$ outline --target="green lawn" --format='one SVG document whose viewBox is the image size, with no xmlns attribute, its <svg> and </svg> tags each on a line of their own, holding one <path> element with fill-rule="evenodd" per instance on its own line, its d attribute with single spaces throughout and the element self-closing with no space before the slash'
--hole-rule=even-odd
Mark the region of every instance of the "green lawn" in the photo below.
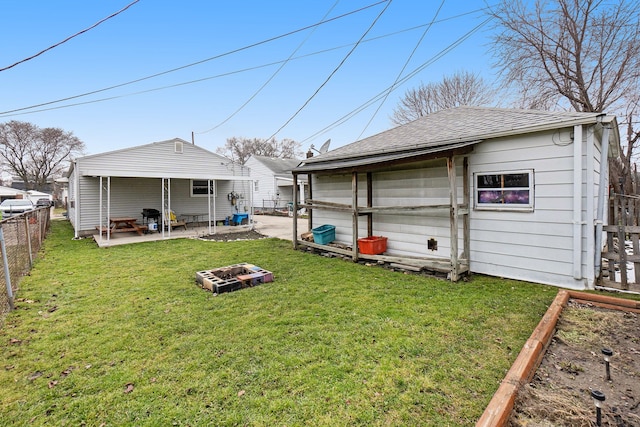
<svg viewBox="0 0 640 427">
<path fill-rule="evenodd" d="M 290 242 L 272 239 L 228 243 L 180 239 L 99 249 L 91 239 L 73 240 L 69 223 L 56 221 L 30 276 L 21 281 L 16 310 L 8 315 L 0 332 L 2 364 L 0 368 L 0 418 L 2 425 L 177 426 L 351 426 L 474 425 L 523 345 L 557 293 L 557 288 L 478 276 L 467 282 L 453 283 L 433 278 L 404 274 L 292 250 Z M 275 282 L 216 297 L 195 285 L 195 271 L 249 261 L 275 273 Z"/>
</svg>

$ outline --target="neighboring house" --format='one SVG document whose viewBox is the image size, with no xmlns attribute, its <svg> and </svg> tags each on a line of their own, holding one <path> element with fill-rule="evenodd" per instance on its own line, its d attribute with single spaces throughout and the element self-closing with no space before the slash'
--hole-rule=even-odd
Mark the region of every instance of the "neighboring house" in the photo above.
<svg viewBox="0 0 640 427">
<path fill-rule="evenodd" d="M 17 189 L 27 191 L 27 185 L 21 177 L 17 176 L 12 176 L 11 181 L 11 187 Z M 52 178 L 48 178 L 47 183 L 39 189 L 45 192 L 52 193 L 53 191 L 54 181 Z"/>
<path fill-rule="evenodd" d="M 44 192 L 33 190 L 28 190 L 27 192 L 26 190 L 27 196 L 27 198 L 32 201 L 33 204 L 35 205 L 39 199 L 46 199 L 50 201 L 48 202 L 53 202 L 53 196 L 50 194 Z"/>
<path fill-rule="evenodd" d="M 27 192 L 22 190 L 17 189 L 12 187 L 0 186 L 0 202 L 6 199 L 16 199 L 27 198 Z"/>
<path fill-rule="evenodd" d="M 287 209 L 287 204 L 293 201 L 294 190 L 293 189 L 293 176 L 291 171 L 300 164 L 301 160 L 268 157 L 252 155 L 243 165 L 249 167 L 251 177 L 254 181 L 254 198 L 255 202 L 254 207 L 259 210 L 263 210 L 270 211 L 276 209 Z M 299 196 L 297 200 L 304 200 L 306 179 L 300 179 L 298 191 Z"/>
<path fill-rule="evenodd" d="M 68 216 L 78 236 L 96 233 L 96 227 L 108 226 L 110 217 L 136 217 L 143 223 L 142 209 L 153 209 L 163 212 L 173 210 L 177 215 L 205 220 L 211 223 L 228 217 L 250 205 L 252 198 L 251 179 L 248 175 L 248 169 L 232 162 L 228 159 L 180 139 L 169 140 L 78 158 L 73 161 L 68 172 L 69 183 Z"/>
<path fill-rule="evenodd" d="M 619 135 L 615 117 L 597 113 L 553 112 L 472 107 L 462 107 L 434 113 L 404 125 L 305 160 L 293 173 L 296 181 L 300 175 L 308 175 L 313 200 L 307 206 L 313 228 L 326 224 L 335 226 L 335 237 L 343 249 L 297 240 L 294 220 L 294 244 L 321 247 L 359 259 L 381 260 L 446 272 L 453 281 L 470 272 L 580 289 L 592 289 L 600 272 L 602 241 L 602 224 L 607 222 L 608 157 L 619 155 Z M 385 255 L 364 255 L 358 249 L 358 238 L 383 235 L 388 238 Z"/>
<path fill-rule="evenodd" d="M 69 183 L 68 177 L 64 177 L 56 178 L 54 182 L 54 201 L 58 207 L 62 207 L 66 209 L 68 205 L 68 181 Z"/>
</svg>

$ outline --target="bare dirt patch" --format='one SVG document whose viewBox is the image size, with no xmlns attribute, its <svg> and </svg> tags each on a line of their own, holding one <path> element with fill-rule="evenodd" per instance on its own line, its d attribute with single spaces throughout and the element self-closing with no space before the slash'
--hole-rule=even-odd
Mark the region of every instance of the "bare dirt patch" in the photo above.
<svg viewBox="0 0 640 427">
<path fill-rule="evenodd" d="M 255 240 L 269 237 L 254 230 L 248 230 L 244 231 L 222 233 L 207 235 L 200 238 L 206 240 L 225 241 L 248 240 Z"/>
<path fill-rule="evenodd" d="M 557 330 L 533 379 L 519 391 L 509 425 L 514 426 L 596 426 L 596 411 L 591 394 L 591 390 L 599 390 L 607 396 L 602 408 L 602 426 L 640 426 L 640 317 L 637 313 L 605 309 L 589 304 L 581 304 L 570 300 L 568 306 L 564 309 L 557 325 Z M 611 381 L 607 381 L 602 348 L 610 348 L 614 353 L 610 360 Z"/>
</svg>

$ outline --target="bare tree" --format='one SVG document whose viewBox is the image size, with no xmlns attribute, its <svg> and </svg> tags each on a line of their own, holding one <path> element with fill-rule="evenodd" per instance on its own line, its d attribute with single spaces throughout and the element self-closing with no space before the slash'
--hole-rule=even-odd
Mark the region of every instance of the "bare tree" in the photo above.
<svg viewBox="0 0 640 427">
<path fill-rule="evenodd" d="M 617 0 L 536 0 L 534 4 L 520 0 L 503 0 L 491 13 L 496 22 L 493 49 L 505 85 L 521 96 L 516 101 L 521 107 L 552 109 L 571 109 L 576 111 L 617 113 L 626 123 L 627 147 L 619 172 L 624 177 L 631 177 L 631 157 L 638 139 L 638 131 L 633 128 L 634 117 L 638 115 L 638 80 L 640 76 L 640 9 L 637 1 Z M 612 184 L 618 187 L 618 179 L 613 179 Z"/>
<path fill-rule="evenodd" d="M 465 105 L 473 105 L 477 106 L 490 104 L 493 100 L 495 93 L 493 89 L 489 87 L 479 75 L 464 71 L 455 73 L 451 76 L 445 76 L 441 82 L 436 83 L 422 84 L 417 88 L 409 89 L 395 109 L 391 118 L 392 122 L 398 125 L 404 124 L 439 110 Z"/>
<path fill-rule="evenodd" d="M 640 72 L 640 41 L 638 5 L 636 1 L 619 0 L 610 2 L 599 0 L 537 0 L 531 10 L 528 3 L 521 0 L 504 0 L 491 13 L 496 20 L 498 29 L 494 34 L 494 51 L 499 59 L 497 64 L 506 82 L 519 87 L 532 104 L 570 106 L 574 111 L 593 112 L 602 112 L 613 107 L 618 107 L 630 91 L 634 92 Z"/>
<path fill-rule="evenodd" d="M 301 144 L 291 139 L 283 139 L 279 141 L 274 138 L 268 140 L 255 138 L 252 139 L 233 137 L 228 138 L 224 146 L 217 148 L 216 152 L 240 164 L 244 164 L 251 155 L 256 155 L 268 157 L 277 157 L 290 159 L 295 158 L 300 158 L 302 155 L 301 148 Z"/>
<path fill-rule="evenodd" d="M 28 122 L 11 121 L 0 125 L 0 161 L 9 171 L 22 179 L 29 190 L 40 190 L 44 188 L 50 178 L 62 175 L 67 166 L 66 163 L 73 155 L 82 153 L 84 149 L 84 143 L 71 133 L 58 128 L 40 128 Z"/>
</svg>

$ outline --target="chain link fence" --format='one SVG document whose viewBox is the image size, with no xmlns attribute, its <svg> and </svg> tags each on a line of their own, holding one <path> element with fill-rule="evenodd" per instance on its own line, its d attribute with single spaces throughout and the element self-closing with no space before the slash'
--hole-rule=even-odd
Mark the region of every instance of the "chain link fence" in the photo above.
<svg viewBox="0 0 640 427">
<path fill-rule="evenodd" d="M 50 217 L 51 209 L 45 207 L 7 218 L 0 221 L 0 251 L 2 256 L 0 260 L 2 267 L 0 273 L 2 284 L 0 291 L 0 320 L 4 318 L 7 312 L 13 309 L 13 299 L 21 278 L 28 273 L 50 227 Z"/>
</svg>

